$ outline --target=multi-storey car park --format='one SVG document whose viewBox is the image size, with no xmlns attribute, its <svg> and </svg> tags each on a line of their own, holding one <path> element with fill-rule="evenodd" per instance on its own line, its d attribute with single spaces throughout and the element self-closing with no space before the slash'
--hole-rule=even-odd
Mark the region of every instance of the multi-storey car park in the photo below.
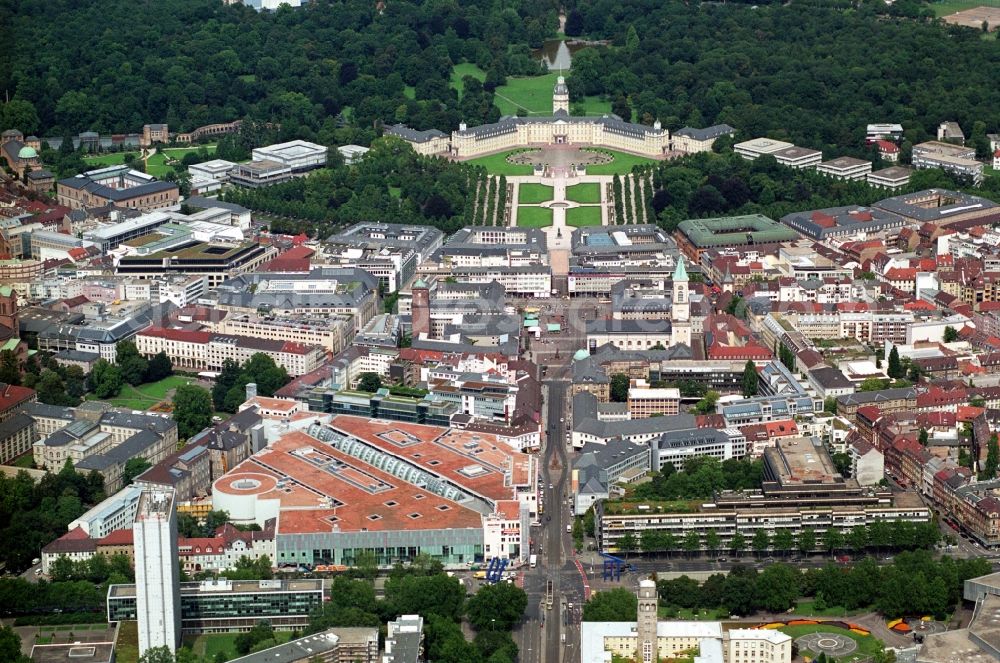
<svg viewBox="0 0 1000 663">
<path fill-rule="evenodd" d="M 361 551 L 373 552 L 380 565 L 389 565 L 426 553 L 453 567 L 498 556 L 526 561 L 529 516 L 537 509 L 537 470 L 535 457 L 512 450 L 492 434 L 352 416 L 334 416 L 328 425 L 316 423 L 304 431 L 290 432 L 216 481 L 213 488 L 213 508 L 227 510 L 234 522 L 261 523 L 276 517 L 276 564 L 353 564 Z"/>
</svg>

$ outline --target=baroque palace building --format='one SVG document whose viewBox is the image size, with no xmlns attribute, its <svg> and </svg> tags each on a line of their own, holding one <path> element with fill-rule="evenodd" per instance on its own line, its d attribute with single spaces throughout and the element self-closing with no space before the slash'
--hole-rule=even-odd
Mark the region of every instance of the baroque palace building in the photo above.
<svg viewBox="0 0 1000 663">
<path fill-rule="evenodd" d="M 417 153 L 446 155 L 459 159 L 471 158 L 509 149 L 550 145 L 569 145 L 603 147 L 653 158 L 662 158 L 671 153 L 692 153 L 710 150 L 718 137 L 736 132 L 733 128 L 724 124 L 702 129 L 684 128 L 672 133 L 657 121 L 651 126 L 626 121 L 611 113 L 595 116 L 572 116 L 569 112 L 569 92 L 564 77 L 559 76 L 553 91 L 553 114 L 549 116 L 505 116 L 495 123 L 469 127 L 463 122 L 448 141 L 446 135 L 437 130 L 417 131 L 402 125 L 387 126 L 386 133 L 401 138 L 411 144 Z"/>
</svg>

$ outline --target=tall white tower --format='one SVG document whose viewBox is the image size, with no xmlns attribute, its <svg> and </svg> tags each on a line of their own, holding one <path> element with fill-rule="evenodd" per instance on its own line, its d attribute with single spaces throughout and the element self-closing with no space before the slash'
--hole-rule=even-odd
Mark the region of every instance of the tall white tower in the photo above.
<svg viewBox="0 0 1000 663">
<path fill-rule="evenodd" d="M 140 498 L 136 519 L 133 526 L 136 587 L 136 603 L 140 656 L 150 648 L 165 646 L 175 653 L 180 643 L 181 630 L 179 568 L 177 550 L 178 540 L 174 491 L 167 489 L 153 489 L 144 491 Z"/>
<path fill-rule="evenodd" d="M 658 656 L 657 624 L 658 620 L 657 606 L 658 604 L 656 583 L 648 578 L 640 581 L 638 596 L 638 616 L 637 625 L 638 647 L 638 660 L 644 663 L 656 663 Z"/>
<path fill-rule="evenodd" d="M 569 114 L 569 92 L 563 76 L 559 76 L 553 91 L 553 113 L 555 114 L 560 111 Z"/>
<path fill-rule="evenodd" d="M 671 316 L 672 329 L 671 340 L 672 345 L 682 344 L 690 346 L 691 342 L 691 332 L 689 292 L 689 279 L 685 266 L 683 256 L 679 256 L 673 277 L 673 286 Z"/>
</svg>

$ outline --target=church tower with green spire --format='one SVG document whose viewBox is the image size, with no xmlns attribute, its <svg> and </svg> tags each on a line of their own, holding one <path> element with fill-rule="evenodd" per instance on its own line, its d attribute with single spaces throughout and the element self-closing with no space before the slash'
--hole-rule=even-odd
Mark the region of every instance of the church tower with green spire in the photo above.
<svg viewBox="0 0 1000 663">
<path fill-rule="evenodd" d="M 672 325 L 671 336 L 672 345 L 682 344 L 690 346 L 692 333 L 691 329 L 689 293 L 689 278 L 686 270 L 683 256 L 679 256 L 673 276 L 672 288 L 671 321 Z"/>
</svg>

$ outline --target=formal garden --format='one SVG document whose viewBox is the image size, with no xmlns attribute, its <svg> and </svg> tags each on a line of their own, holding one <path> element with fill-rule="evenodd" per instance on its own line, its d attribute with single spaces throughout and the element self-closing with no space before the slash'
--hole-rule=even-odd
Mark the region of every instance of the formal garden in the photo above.
<svg viewBox="0 0 1000 663">
<path fill-rule="evenodd" d="M 571 227 L 602 226 L 602 221 L 601 206 L 582 206 L 580 207 L 570 208 L 566 210 L 566 224 Z"/>
<path fill-rule="evenodd" d="M 530 205 L 520 205 L 517 209 L 516 225 L 519 227 L 534 228 L 542 228 L 551 226 L 553 222 L 553 213 L 551 209 Z"/>
</svg>

